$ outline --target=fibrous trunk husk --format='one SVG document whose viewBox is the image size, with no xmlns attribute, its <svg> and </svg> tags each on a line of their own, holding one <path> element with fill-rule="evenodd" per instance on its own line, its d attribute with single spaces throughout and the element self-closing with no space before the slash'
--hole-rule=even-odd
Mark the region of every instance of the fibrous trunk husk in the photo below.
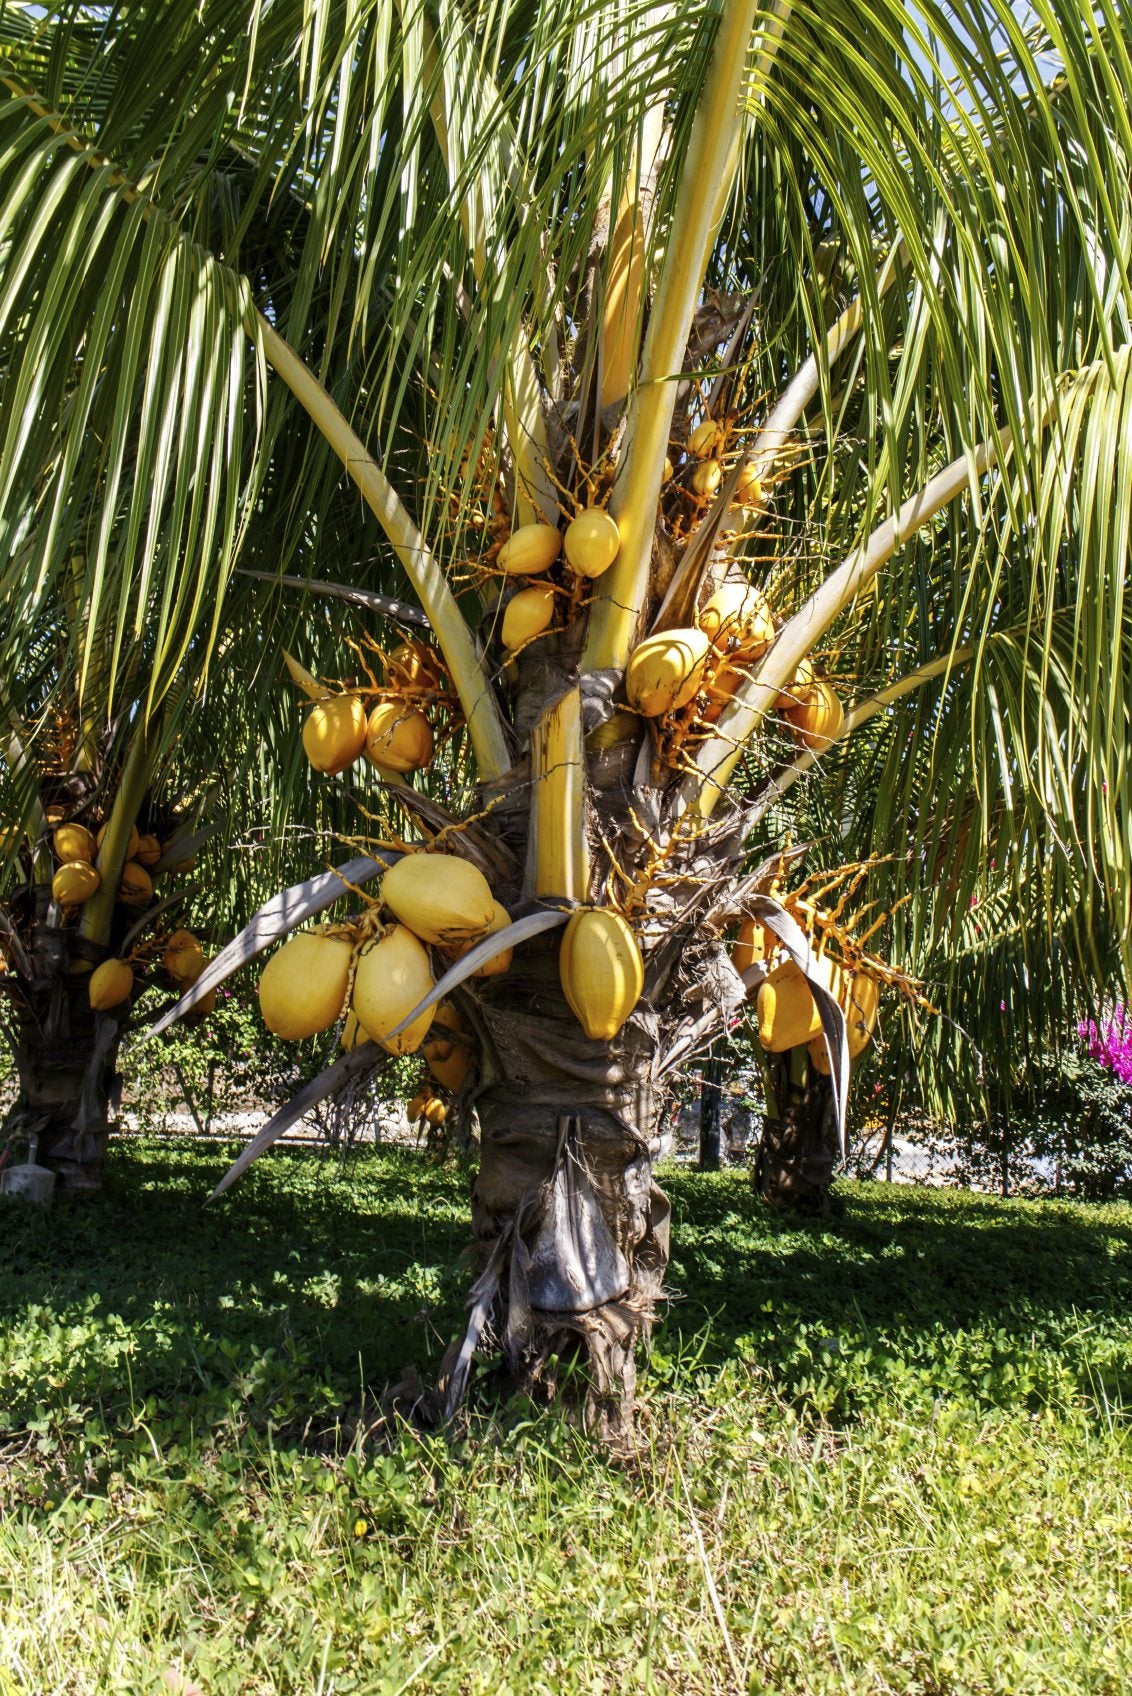
<svg viewBox="0 0 1132 1696">
<path fill-rule="evenodd" d="M 770 1057 L 768 1084 L 778 1112 L 765 1115 L 754 1167 L 754 1185 L 760 1198 L 775 1210 L 828 1219 L 834 1210 L 832 1188 L 840 1157 L 840 1141 L 835 1100 L 830 1080 L 805 1062 L 801 1068 L 788 1052 Z"/>
</svg>

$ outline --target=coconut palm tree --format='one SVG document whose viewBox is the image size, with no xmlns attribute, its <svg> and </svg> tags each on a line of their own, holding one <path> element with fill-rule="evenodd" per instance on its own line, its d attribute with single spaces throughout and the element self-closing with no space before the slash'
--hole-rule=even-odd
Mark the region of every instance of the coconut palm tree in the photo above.
<svg viewBox="0 0 1132 1696">
<path fill-rule="evenodd" d="M 477 869 L 516 924 L 452 965 L 434 949 L 427 1001 L 361 1024 L 392 1048 L 455 995 L 481 1137 L 472 1221 L 483 1256 L 467 1332 L 446 1368 L 453 1401 L 486 1335 L 529 1383 L 566 1349 L 589 1356 L 596 1407 L 614 1424 L 632 1401 L 634 1344 L 651 1322 L 667 1262 L 668 1206 L 650 1171 L 666 1079 L 775 971 L 779 1047 L 821 1027 L 840 1106 L 855 982 L 889 980 L 909 995 L 900 948 L 911 931 L 942 935 L 987 875 L 1036 869 L 1048 923 L 1078 905 L 1127 938 L 1127 614 L 1122 590 L 1129 518 L 1128 26 L 1118 7 L 1037 3 L 1023 21 L 1005 0 L 551 5 L 547 3 L 149 4 L 124 9 L 8 7 L 0 123 L 9 512 L 41 581 L 79 521 L 68 500 L 74 466 L 105 528 L 160 469 L 181 523 L 227 508 L 224 549 L 261 522 L 283 576 L 306 551 L 325 590 L 389 592 L 392 561 L 437 650 L 411 664 L 293 668 L 319 734 L 385 708 L 361 802 L 386 782 L 403 811 L 402 839 L 354 862 L 356 888 L 402 853 L 442 849 L 432 887 L 455 888 L 452 858 Z M 184 1000 L 342 892 L 326 873 L 274 905 Z M 829 796 L 818 866 L 841 881 L 791 883 L 790 796 Z M 450 792 L 411 769 L 399 726 L 422 706 L 444 735 Z M 327 546 L 348 485 L 387 544 L 375 563 Z M 724 939 L 740 919 L 757 919 L 789 960 L 734 968 Z M 84 384 L 51 327 L 65 302 L 82 318 Z M 859 745 L 884 772 L 872 809 L 849 806 Z M 365 1040 L 312 1089 L 328 1089 L 382 1052 Z M 151 579 L 184 571 L 134 523 Z M 385 944 L 388 918 L 377 904 L 362 915 L 363 951 Z M 198 354 L 226 406 L 222 424 L 200 397 Z M 508 973 L 471 976 L 506 943 L 515 948 Z M 862 940 L 882 910 L 889 932 Z"/>
</svg>

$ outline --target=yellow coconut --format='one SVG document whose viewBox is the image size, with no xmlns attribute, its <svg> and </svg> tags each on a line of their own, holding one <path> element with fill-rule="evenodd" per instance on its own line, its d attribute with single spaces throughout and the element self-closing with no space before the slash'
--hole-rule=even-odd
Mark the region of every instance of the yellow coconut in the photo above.
<svg viewBox="0 0 1132 1696">
<path fill-rule="evenodd" d="M 353 1010 L 366 1033 L 391 1053 L 407 1055 L 418 1048 L 433 1022 L 434 1008 L 429 1008 L 404 1031 L 392 1039 L 388 1034 L 433 988 L 433 979 L 426 950 L 416 936 L 402 924 L 396 924 L 363 947 L 358 957 L 353 992 Z"/>
<path fill-rule="evenodd" d="M 424 1049 L 429 1070 L 438 1083 L 453 1094 L 457 1094 L 473 1064 L 473 1055 L 470 1049 L 463 1045 L 456 1046 L 449 1055 L 443 1058 L 433 1056 L 426 1045 Z"/>
<path fill-rule="evenodd" d="M 674 474 L 673 467 L 671 460 L 666 456 L 663 463 L 662 476 L 662 483 L 666 483 L 670 482 Z"/>
<path fill-rule="evenodd" d="M 142 907 L 149 901 L 153 893 L 153 885 L 148 871 L 136 861 L 130 861 L 124 866 L 116 897 L 122 905 L 129 907 Z"/>
<path fill-rule="evenodd" d="M 101 875 L 95 867 L 86 861 L 77 860 L 66 862 L 57 869 L 52 882 L 52 894 L 54 901 L 64 906 L 74 906 L 84 903 L 97 891 L 101 883 Z"/>
<path fill-rule="evenodd" d="M 604 750 L 633 739 L 639 731 L 640 725 L 638 717 L 630 711 L 620 710 L 586 735 L 585 743 L 588 750 Z"/>
<path fill-rule="evenodd" d="M 426 767 L 432 759 L 434 746 L 433 735 L 429 721 L 422 712 L 395 702 L 382 702 L 375 706 L 369 717 L 366 740 L 366 751 L 369 758 L 377 764 L 402 774 Z"/>
<path fill-rule="evenodd" d="M 422 1045 L 422 1052 L 429 1063 L 436 1059 L 447 1060 L 460 1044 L 459 1039 L 466 1034 L 466 1026 L 457 1008 L 451 1002 L 445 1001 L 438 1004 L 434 1011 L 434 1020 L 427 1038 Z"/>
<path fill-rule="evenodd" d="M 698 691 L 706 662 L 711 651 L 711 643 L 705 632 L 695 628 L 678 628 L 660 632 L 647 638 L 632 651 L 625 674 L 625 688 L 629 703 L 645 716 L 658 716 L 688 703 Z"/>
<path fill-rule="evenodd" d="M 782 712 L 802 704 L 808 699 L 815 682 L 812 663 L 807 656 L 802 658 L 791 681 L 776 697 L 775 710 Z"/>
<path fill-rule="evenodd" d="M 200 941 L 187 929 L 179 929 L 169 934 L 164 946 L 162 963 L 166 971 L 177 983 L 188 986 L 196 982 L 204 968 L 204 956 Z"/>
<path fill-rule="evenodd" d="M 345 1002 L 353 949 L 348 939 L 316 930 L 294 934 L 269 960 L 258 983 L 261 1014 L 269 1030 L 287 1040 L 301 1040 L 331 1027 L 340 1017 Z"/>
<path fill-rule="evenodd" d="M 140 840 L 140 836 L 136 826 L 131 824 L 125 857 L 126 861 L 135 860 Z M 109 827 L 109 820 L 98 829 L 96 840 L 96 845 L 98 852 L 102 849 Z"/>
<path fill-rule="evenodd" d="M 437 1128 L 444 1123 L 447 1117 L 447 1107 L 444 1102 L 437 1097 L 432 1097 L 426 1104 L 422 1114 L 431 1127 Z"/>
<path fill-rule="evenodd" d="M 162 856 L 162 849 L 161 844 L 157 836 L 152 834 L 142 834 L 139 839 L 138 849 L 133 857 L 142 865 L 148 869 L 157 864 Z"/>
<path fill-rule="evenodd" d="M 441 654 L 428 643 L 416 640 L 409 640 L 398 645 L 389 655 L 385 663 L 386 678 L 393 686 L 432 689 L 440 687 L 444 676 L 444 666 Z"/>
<path fill-rule="evenodd" d="M 559 556 L 562 546 L 562 535 L 555 527 L 542 523 L 531 523 L 514 530 L 500 551 L 497 561 L 499 568 L 509 575 L 537 575 L 547 570 Z"/>
<path fill-rule="evenodd" d="M 846 1016 L 848 1049 L 851 1060 L 855 1059 L 867 1047 L 876 1024 L 879 1005 L 880 987 L 876 980 L 863 971 L 843 974 L 841 991 L 838 996 Z"/>
<path fill-rule="evenodd" d="M 507 603 L 502 620 L 502 640 L 505 647 L 512 651 L 520 648 L 549 628 L 553 621 L 555 606 L 555 598 L 553 589 L 533 586 L 516 592 Z"/>
<path fill-rule="evenodd" d="M 406 1103 L 406 1115 L 411 1124 L 418 1122 L 424 1115 L 425 1106 L 432 1098 L 432 1092 L 428 1087 L 423 1087 Z"/>
<path fill-rule="evenodd" d="M 418 852 L 407 855 L 385 873 L 381 885 L 381 899 L 399 921 L 426 942 L 440 946 L 453 946 L 484 936 L 492 922 L 494 903 L 490 888 L 482 873 L 468 862 L 454 855 Z"/>
<path fill-rule="evenodd" d="M 619 551 L 620 537 L 617 523 L 604 508 L 590 507 L 577 514 L 565 531 L 563 545 L 568 563 L 576 573 L 590 579 L 598 577 L 611 566 Z"/>
<path fill-rule="evenodd" d="M 574 913 L 566 926 L 559 953 L 559 975 L 565 998 L 589 1038 L 608 1041 L 615 1037 L 635 1007 L 644 985 L 643 959 L 630 925 L 620 914 L 605 908 Z"/>
<path fill-rule="evenodd" d="M 757 1003 L 759 1042 L 770 1052 L 779 1053 L 806 1043 L 822 1031 L 820 1016 L 806 979 L 795 964 L 788 960 L 773 970 L 759 989 Z"/>
<path fill-rule="evenodd" d="M 709 699 L 700 716 L 706 723 L 714 724 L 740 688 L 751 676 L 750 666 L 728 664 L 721 668 L 707 688 Z"/>
<path fill-rule="evenodd" d="M 316 771 L 330 775 L 341 773 L 358 759 L 366 745 L 367 717 L 364 705 L 356 696 L 340 695 L 314 704 L 307 713 L 302 732 L 302 743 L 311 765 Z"/>
<path fill-rule="evenodd" d="M 787 709 L 785 716 L 798 732 L 800 739 L 806 747 L 819 754 L 825 751 L 838 734 L 844 721 L 844 713 L 839 699 L 830 685 L 824 679 L 817 679 L 800 704 Z"/>
<path fill-rule="evenodd" d="M 706 459 L 696 466 L 692 476 L 692 487 L 698 496 L 705 499 L 715 494 L 722 480 L 722 467 L 719 461 L 714 459 Z"/>
<path fill-rule="evenodd" d="M 711 418 L 704 418 L 692 431 L 687 442 L 687 452 L 694 457 L 703 458 L 712 455 L 721 437 L 719 426 Z"/>
<path fill-rule="evenodd" d="M 483 978 L 503 974 L 509 970 L 513 955 L 513 949 L 509 947 L 492 957 L 473 974 L 473 978 Z M 511 924 L 512 920 L 507 911 L 498 903 L 493 901 L 493 914 L 488 930 L 488 934 L 501 931 Z M 470 941 L 454 951 L 454 959 L 463 958 L 476 943 Z M 481 936 L 478 941 L 485 940 Z"/>
<path fill-rule="evenodd" d="M 189 1010 L 185 1016 L 196 1021 L 203 1019 L 214 1011 L 216 1004 L 217 992 L 214 986 Z"/>
<path fill-rule="evenodd" d="M 62 825 L 55 830 L 53 840 L 54 853 L 61 862 L 74 861 L 93 862 L 96 851 L 96 843 L 94 835 L 83 825 L 72 823 Z"/>
<path fill-rule="evenodd" d="M 807 1043 L 807 1049 L 811 1063 L 818 1072 L 824 1076 L 830 1076 L 832 1071 L 824 1035 L 820 1035 Z"/>
<path fill-rule="evenodd" d="M 732 641 L 738 642 L 746 653 L 763 648 L 774 640 L 775 630 L 769 607 L 760 591 L 748 583 L 729 579 L 716 590 L 700 611 L 697 622 L 719 648 Z"/>
<path fill-rule="evenodd" d="M 347 1011 L 340 1037 L 340 1047 L 346 1051 L 351 1051 L 358 1046 L 360 1042 L 366 1040 L 366 1036 L 357 1019 L 352 1007 Z"/>
<path fill-rule="evenodd" d="M 743 973 L 756 963 L 773 960 L 780 946 L 776 937 L 755 919 L 747 917 L 741 922 L 736 940 L 731 949 L 731 959 L 737 971 Z"/>
<path fill-rule="evenodd" d="M 53 829 L 63 823 L 66 817 L 67 807 L 61 803 L 49 804 L 45 810 L 45 820 L 48 827 Z"/>
<path fill-rule="evenodd" d="M 127 1000 L 133 988 L 134 976 L 132 969 L 126 962 L 115 958 L 110 958 L 101 963 L 91 974 L 88 984 L 89 1005 L 96 1011 L 107 1011 Z"/>
<path fill-rule="evenodd" d="M 733 493 L 734 500 L 745 506 L 756 506 L 762 503 L 762 486 L 754 464 L 749 461 L 740 470 Z"/>
</svg>

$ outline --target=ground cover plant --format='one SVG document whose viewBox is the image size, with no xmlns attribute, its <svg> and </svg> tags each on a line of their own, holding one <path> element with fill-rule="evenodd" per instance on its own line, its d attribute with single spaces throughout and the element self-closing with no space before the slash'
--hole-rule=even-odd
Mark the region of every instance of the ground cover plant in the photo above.
<svg viewBox="0 0 1132 1696">
<path fill-rule="evenodd" d="M 1118 1693 L 1132 1674 L 1129 1614 L 1132 1456 L 1125 1410 L 1132 1384 L 1132 1207 L 1020 1201 L 850 1183 L 837 1226 L 790 1225 L 751 1204 L 747 1174 L 665 1171 L 679 1232 L 668 1278 L 674 1294 L 655 1335 L 634 1454 L 614 1460 L 567 1422 L 486 1381 L 473 1413 L 445 1433 L 394 1423 L 365 1436 L 382 1384 L 432 1371 L 461 1310 L 467 1172 L 399 1150 L 360 1151 L 345 1167 L 287 1150 L 256 1166 L 230 1198 L 202 1214 L 199 1201 L 226 1163 L 225 1149 L 137 1139 L 113 1147 L 104 1195 L 72 1214 L 6 1216 L 0 1294 L 0 1691 L 106 1696 L 200 1689 L 214 1696 L 655 1691 Z"/>
</svg>

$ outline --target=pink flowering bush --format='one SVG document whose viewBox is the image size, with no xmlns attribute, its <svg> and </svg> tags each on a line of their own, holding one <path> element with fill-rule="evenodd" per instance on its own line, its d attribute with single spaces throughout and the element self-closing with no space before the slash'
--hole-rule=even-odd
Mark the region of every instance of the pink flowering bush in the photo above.
<svg viewBox="0 0 1132 1696">
<path fill-rule="evenodd" d="M 1082 1021 L 1078 1026 L 1078 1033 L 1084 1040 L 1089 1058 L 1113 1073 L 1123 1084 L 1132 1085 L 1132 1013 L 1119 1002 L 1106 1022 L 1099 1024 L 1095 1020 Z"/>
</svg>

